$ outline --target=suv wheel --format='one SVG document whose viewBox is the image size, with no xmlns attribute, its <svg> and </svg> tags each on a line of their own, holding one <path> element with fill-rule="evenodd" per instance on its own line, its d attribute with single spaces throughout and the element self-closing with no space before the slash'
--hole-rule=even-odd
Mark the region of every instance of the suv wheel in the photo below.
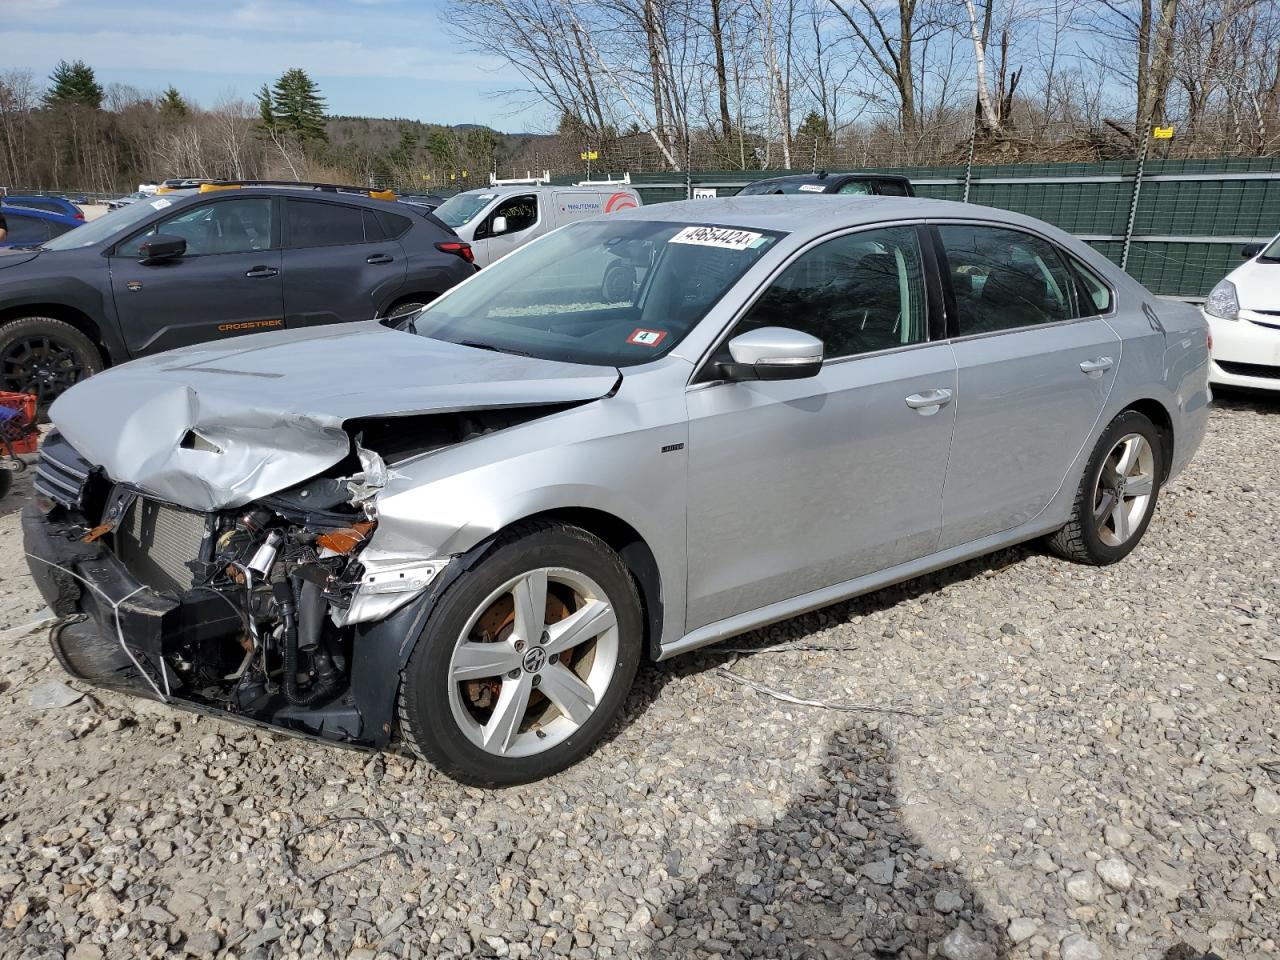
<svg viewBox="0 0 1280 960">
<path fill-rule="evenodd" d="M 556 522 L 517 527 L 494 542 L 483 559 L 458 578 L 438 601 L 403 675 L 399 700 L 401 733 L 417 754 L 451 777 L 470 784 L 492 787 L 528 782 L 558 772 L 588 754 L 615 720 L 634 679 L 642 647 L 642 616 L 637 591 L 621 559 L 600 540 L 582 529 Z"/>
<path fill-rule="evenodd" d="M 1094 565 L 1105 565 L 1119 561 L 1137 546 L 1152 518 L 1159 493 L 1159 478 L 1165 456 L 1159 432 L 1145 415 L 1131 410 L 1118 415 L 1103 432 L 1085 470 L 1069 523 L 1047 540 L 1051 550 L 1068 559 Z"/>
<path fill-rule="evenodd" d="M 104 368 L 103 360 L 96 346 L 79 330 L 66 322 L 48 317 L 33 316 L 12 320 L 0 325 L 0 390 L 37 395 L 39 413 L 43 416 L 52 402 L 69 387 Z"/>
</svg>

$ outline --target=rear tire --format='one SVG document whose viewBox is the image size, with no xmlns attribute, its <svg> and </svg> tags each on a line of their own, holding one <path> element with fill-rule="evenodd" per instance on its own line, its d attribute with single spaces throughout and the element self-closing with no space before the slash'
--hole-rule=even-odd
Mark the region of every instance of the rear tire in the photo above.
<svg viewBox="0 0 1280 960">
<path fill-rule="evenodd" d="M 97 347 L 84 333 L 65 321 L 43 316 L 31 316 L 8 321 L 0 326 L 0 390 L 36 394 L 38 401 L 38 416 L 44 421 L 50 404 L 69 387 L 104 369 L 103 359 Z"/>
<path fill-rule="evenodd" d="M 1046 540 L 1052 551 L 1069 560 L 1090 565 L 1108 565 L 1122 559 L 1135 548 L 1147 529 L 1155 510 L 1166 453 L 1160 433 L 1147 417 L 1131 409 L 1116 417 L 1103 432 L 1084 470 L 1069 523 Z"/>
<path fill-rule="evenodd" d="M 616 720 L 633 682 L 643 646 L 643 624 L 639 599 L 632 577 L 615 552 L 589 532 L 560 522 L 522 523 L 496 538 L 484 555 L 445 590 L 431 614 L 402 675 L 398 700 L 401 734 L 415 753 L 455 780 L 476 786 L 497 787 L 529 782 L 554 774 L 589 754 Z"/>
</svg>

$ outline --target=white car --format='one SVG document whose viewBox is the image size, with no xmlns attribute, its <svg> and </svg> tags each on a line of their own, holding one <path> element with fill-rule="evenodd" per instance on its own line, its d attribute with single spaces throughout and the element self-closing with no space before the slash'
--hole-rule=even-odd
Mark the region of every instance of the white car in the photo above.
<svg viewBox="0 0 1280 960">
<path fill-rule="evenodd" d="M 1280 235 L 1269 243 L 1246 246 L 1242 252 L 1248 259 L 1214 287 L 1203 305 L 1203 313 L 1210 326 L 1212 339 L 1209 382 L 1221 385 L 1280 391 Z"/>
</svg>

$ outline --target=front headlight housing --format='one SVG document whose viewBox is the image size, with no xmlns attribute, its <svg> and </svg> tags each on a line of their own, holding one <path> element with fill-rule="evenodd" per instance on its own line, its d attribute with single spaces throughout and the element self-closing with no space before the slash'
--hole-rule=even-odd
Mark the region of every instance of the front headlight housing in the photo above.
<svg viewBox="0 0 1280 960">
<path fill-rule="evenodd" d="M 1215 286 L 1206 299 L 1204 306 L 1205 313 L 1214 317 L 1227 320 L 1237 320 L 1239 315 L 1239 305 L 1236 287 L 1231 281 L 1224 279 Z"/>
</svg>

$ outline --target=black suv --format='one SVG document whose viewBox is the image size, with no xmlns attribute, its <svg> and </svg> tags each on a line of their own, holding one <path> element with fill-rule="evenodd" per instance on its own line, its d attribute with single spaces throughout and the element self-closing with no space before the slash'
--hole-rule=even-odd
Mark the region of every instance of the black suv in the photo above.
<svg viewBox="0 0 1280 960">
<path fill-rule="evenodd" d="M 0 390 L 37 393 L 42 410 L 65 388 L 110 364 L 188 344 L 260 331 L 392 316 L 423 304 L 474 273 L 470 247 L 424 208 L 396 202 L 394 195 L 350 186 L 257 182 L 207 183 L 190 189 L 165 192 L 110 213 L 37 247 L 0 250 Z"/>
<path fill-rule="evenodd" d="M 902 176 L 869 172 L 843 173 L 828 173 L 824 171 L 814 174 L 795 175 L 754 181 L 742 189 L 738 195 L 799 194 L 811 193 L 818 194 L 915 196 L 911 181 Z"/>
</svg>

